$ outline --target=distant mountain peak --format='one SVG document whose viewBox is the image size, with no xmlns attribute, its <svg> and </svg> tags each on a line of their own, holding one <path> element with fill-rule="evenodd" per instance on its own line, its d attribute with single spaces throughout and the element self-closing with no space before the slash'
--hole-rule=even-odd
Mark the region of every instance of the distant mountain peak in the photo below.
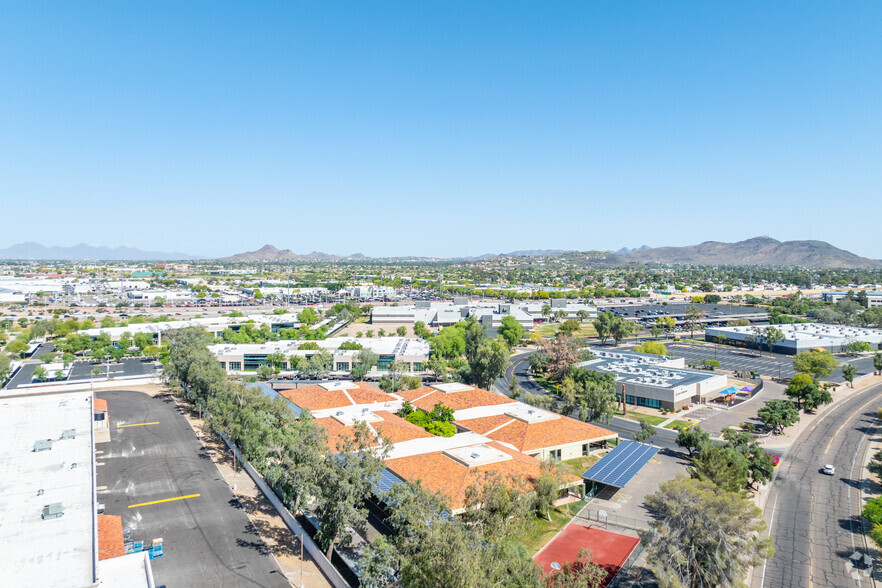
<svg viewBox="0 0 882 588">
<path fill-rule="evenodd" d="M 177 252 L 143 251 L 137 248 L 96 246 L 80 243 L 71 247 L 53 246 L 48 247 L 35 242 L 27 242 L 17 244 L 5 249 L 0 249 L 0 259 L 19 260 L 85 261 L 169 261 L 198 259 L 193 255 Z"/>
</svg>

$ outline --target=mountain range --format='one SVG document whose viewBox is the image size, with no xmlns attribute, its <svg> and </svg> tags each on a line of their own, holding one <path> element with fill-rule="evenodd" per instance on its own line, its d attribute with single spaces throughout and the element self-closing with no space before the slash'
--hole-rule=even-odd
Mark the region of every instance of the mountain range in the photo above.
<svg viewBox="0 0 882 588">
<path fill-rule="evenodd" d="M 255 251 L 236 254 L 225 258 L 218 259 L 218 261 L 235 263 L 240 262 L 251 262 L 262 261 L 267 262 L 290 261 L 323 261 L 352 260 L 359 260 L 368 259 L 364 255 L 357 253 L 346 257 L 312 251 L 314 252 L 304 255 L 295 253 L 289 249 L 279 249 L 272 245 L 268 244 Z"/>
<path fill-rule="evenodd" d="M 882 261 L 862 257 L 824 242 L 811 240 L 782 242 L 768 237 L 757 237 L 734 243 L 709 241 L 693 246 L 651 248 L 645 245 L 636 249 L 622 248 L 614 252 L 595 252 L 588 258 L 591 265 L 618 266 L 656 264 L 793 266 L 820 268 L 877 268 L 882 266 Z M 0 251 L 0 259 L 19 260 L 53 260 L 156 261 L 195 260 L 200 258 L 185 253 L 148 251 L 127 247 L 108 248 L 81 244 L 70 247 L 48 247 L 32 242 L 17 244 Z M 241 253 L 215 260 L 222 262 L 273 262 L 296 261 L 318 262 L 325 261 L 356 261 L 372 259 L 359 253 L 341 256 L 314 251 L 308 254 L 298 254 L 288 249 L 279 249 L 272 245 L 267 245 L 255 251 Z M 508 253 L 486 255 L 457 259 L 468 262 L 517 257 L 553 257 L 583 254 L 570 250 L 521 250 Z M 444 258 L 397 257 L 384 259 L 416 261 L 423 259 L 444 262 Z"/>
<path fill-rule="evenodd" d="M 99 261 L 159 261 L 192 260 L 198 257 L 183 253 L 173 252 L 143 251 L 135 248 L 127 247 L 120 247 L 112 248 L 104 246 L 94 246 L 83 243 L 69 247 L 53 246 L 48 247 L 34 242 L 27 242 L 14 245 L 5 249 L 0 249 L 0 259 L 15 260 L 58 260 L 85 261 L 90 260 Z"/>
<path fill-rule="evenodd" d="M 776 266 L 797 266 L 819 268 L 874 268 L 882 266 L 882 261 L 862 257 L 824 242 L 812 240 L 789 241 L 783 242 L 767 237 L 758 237 L 734 243 L 708 241 L 694 246 L 648 248 L 625 254 L 616 254 L 627 263 L 669 263 L 699 265 L 753 265 Z"/>
</svg>

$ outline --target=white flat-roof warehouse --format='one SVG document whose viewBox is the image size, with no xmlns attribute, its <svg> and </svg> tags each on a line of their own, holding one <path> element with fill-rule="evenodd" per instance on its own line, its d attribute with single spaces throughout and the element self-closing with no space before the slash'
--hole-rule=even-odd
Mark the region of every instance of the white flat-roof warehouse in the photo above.
<svg viewBox="0 0 882 588">
<path fill-rule="evenodd" d="M 70 587 L 93 586 L 99 583 L 106 586 L 153 586 L 146 553 L 134 554 L 99 562 L 97 507 L 95 480 L 94 446 L 92 434 L 93 402 L 89 391 L 0 398 L 0 413 L 3 417 L 0 429 L 0 462 L 3 474 L 0 484 L 0 545 L 0 567 L 3 571 L 3 586 L 49 586 Z"/>
<path fill-rule="evenodd" d="M 595 359 L 580 363 L 580 367 L 614 374 L 616 379 L 616 387 L 618 395 L 624 392 L 626 404 L 671 410 L 677 410 L 687 405 L 705 401 L 713 396 L 717 391 L 725 389 L 728 381 L 726 375 L 717 373 L 683 369 L 685 359 L 624 351 L 613 351 L 596 348 L 589 349 L 595 355 Z"/>
<path fill-rule="evenodd" d="M 813 348 L 821 348 L 834 352 L 843 351 L 848 344 L 856 342 L 866 342 L 875 350 L 882 349 L 882 330 L 820 323 L 801 323 L 795 324 L 774 325 L 784 334 L 784 339 L 774 344 L 772 351 L 787 354 L 795 354 Z M 742 327 L 708 327 L 705 331 L 705 340 L 716 341 L 718 337 L 725 336 L 727 344 L 757 348 L 766 345 L 762 340 L 762 335 L 758 337 L 753 327 L 746 326 Z"/>
</svg>

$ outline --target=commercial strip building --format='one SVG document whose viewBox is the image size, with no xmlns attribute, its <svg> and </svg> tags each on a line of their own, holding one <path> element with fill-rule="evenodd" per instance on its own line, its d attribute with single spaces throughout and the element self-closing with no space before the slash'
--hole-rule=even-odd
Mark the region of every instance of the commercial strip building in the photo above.
<svg viewBox="0 0 882 588">
<path fill-rule="evenodd" d="M 96 413 L 91 392 L 48 393 L 0 398 L 0 409 L 4 417 L 4 426 L 0 428 L 0 461 L 4 466 L 0 489 L 4 500 L 0 502 L 0 567 L 3 571 L 3 584 L 10 586 L 38 586 L 81 587 L 98 585 L 112 587 L 154 587 L 148 553 L 125 554 L 120 517 L 108 517 L 98 514 L 95 452 L 93 423 Z"/>
<path fill-rule="evenodd" d="M 792 355 L 813 348 L 821 348 L 835 353 L 842 351 L 851 343 L 865 342 L 874 350 L 882 349 L 882 330 L 818 323 L 799 323 L 774 325 L 784 335 L 784 339 L 775 343 L 772 348 L 774 352 Z M 717 342 L 724 336 L 726 344 L 747 347 L 769 349 L 762 336 L 762 331 L 757 332 L 751 327 L 720 327 L 718 328 L 707 328 L 705 332 L 705 340 Z"/>
<path fill-rule="evenodd" d="M 371 324 L 412 324 L 420 320 L 428 326 L 439 327 L 448 326 L 473 317 L 484 326 L 496 328 L 501 327 L 503 318 L 510 316 L 525 328 L 531 328 L 536 322 L 544 320 L 549 316 L 541 314 L 544 306 L 550 306 L 552 313 L 563 312 L 566 318 L 578 318 L 580 313 L 586 313 L 589 319 L 597 316 L 597 308 L 591 305 L 572 302 L 565 300 L 552 300 L 548 302 L 519 302 L 511 303 L 471 302 L 465 297 L 455 297 L 452 302 L 440 302 L 418 301 L 413 305 L 396 307 L 378 306 L 371 311 Z"/>
<path fill-rule="evenodd" d="M 850 293 L 842 291 L 830 291 L 822 293 L 822 299 L 827 302 L 835 303 L 847 297 Z M 868 307 L 877 307 L 882 306 L 882 292 L 869 291 L 865 291 L 866 293 Z M 854 291 L 850 294 L 857 294 Z"/>
<path fill-rule="evenodd" d="M 614 374 L 616 381 L 616 391 L 620 398 L 624 395 L 625 404 L 670 410 L 677 410 L 689 405 L 702 403 L 714 398 L 718 392 L 727 388 L 727 375 L 711 372 L 683 369 L 685 359 L 665 356 L 590 348 L 596 358 L 579 364 L 583 368 Z"/>
<path fill-rule="evenodd" d="M 430 354 L 429 344 L 421 339 L 412 339 L 401 337 L 365 338 L 335 337 L 311 342 L 319 346 L 319 350 L 299 349 L 306 341 L 293 340 L 271 341 L 264 344 L 220 344 L 209 346 L 209 350 L 213 353 L 226 371 L 233 373 L 256 371 L 259 367 L 267 363 L 266 359 L 269 354 L 281 354 L 286 358 L 282 371 L 288 371 L 290 356 L 310 358 L 320 351 L 326 351 L 333 356 L 332 373 L 346 374 L 350 371 L 360 351 L 352 349 L 339 349 L 345 343 L 358 344 L 380 356 L 377 363 L 370 373 L 376 375 L 387 372 L 393 361 L 403 362 L 409 371 L 415 373 L 422 372 Z"/>
<path fill-rule="evenodd" d="M 269 325 L 271 332 L 276 333 L 283 329 L 293 329 L 300 328 L 301 324 L 297 319 L 295 314 L 274 315 L 260 314 L 251 314 L 239 317 L 220 316 L 197 318 L 174 321 L 129 324 L 125 326 L 109 327 L 101 327 L 84 330 L 78 333 L 94 338 L 103 334 L 108 335 L 114 343 L 118 341 L 126 332 L 133 336 L 138 333 L 147 333 L 152 335 L 157 344 L 161 343 L 162 334 L 170 330 L 192 327 L 202 327 L 208 334 L 218 337 L 227 328 L 237 331 L 246 324 L 258 329 L 265 325 Z M 313 328 L 332 322 L 329 318 L 313 326 Z"/>
<path fill-rule="evenodd" d="M 364 382 L 328 382 L 313 386 L 280 391 L 298 415 L 307 408 L 317 424 L 324 428 L 328 435 L 327 446 L 333 452 L 346 437 L 351 437 L 356 420 L 364 422 L 378 441 L 382 435 L 393 444 L 385 463 L 384 484 L 418 480 L 430 491 L 440 491 L 447 499 L 455 515 L 463 510 L 467 486 L 479 481 L 484 472 L 496 472 L 506 478 L 510 475 L 529 483 L 540 475 L 542 458 L 565 459 L 582 456 L 603 447 L 618 435 L 602 428 L 533 407 L 489 391 L 458 383 L 437 384 L 390 395 Z M 419 410 L 431 411 L 438 402 L 453 410 L 457 433 L 450 437 L 436 436 L 396 415 L 406 401 Z M 571 476 L 561 486 L 561 498 L 580 492 L 581 480 Z"/>
</svg>

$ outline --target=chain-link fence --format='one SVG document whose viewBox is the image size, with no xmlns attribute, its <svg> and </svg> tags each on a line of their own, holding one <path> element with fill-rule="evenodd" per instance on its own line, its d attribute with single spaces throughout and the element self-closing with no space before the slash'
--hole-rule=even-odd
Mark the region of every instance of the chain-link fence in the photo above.
<svg viewBox="0 0 882 588">
<path fill-rule="evenodd" d="M 579 513 L 578 517 L 582 519 L 598 523 L 601 525 L 608 525 L 640 531 L 648 531 L 650 527 L 648 520 L 635 518 L 622 515 L 615 513 L 609 513 L 602 510 L 585 509 Z"/>
</svg>

